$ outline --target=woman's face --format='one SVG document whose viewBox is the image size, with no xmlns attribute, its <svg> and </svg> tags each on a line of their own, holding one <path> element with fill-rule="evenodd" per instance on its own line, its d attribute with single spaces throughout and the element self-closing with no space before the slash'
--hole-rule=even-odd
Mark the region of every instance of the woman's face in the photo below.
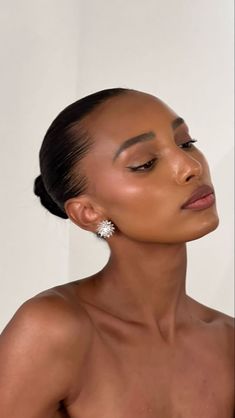
<svg viewBox="0 0 235 418">
<path fill-rule="evenodd" d="M 133 92 L 118 96 L 104 103 L 85 119 L 84 123 L 95 140 L 93 151 L 83 160 L 86 174 L 89 180 L 89 187 L 88 192 L 103 209 L 107 219 L 111 220 L 116 225 L 116 232 L 113 237 L 123 234 L 129 238 L 146 242 L 176 243 L 194 240 L 217 228 L 219 221 L 215 204 L 207 209 L 199 210 L 181 209 L 182 204 L 188 199 L 198 186 L 205 184 L 212 186 L 210 174 L 207 162 L 197 146 L 187 143 L 191 138 L 187 125 L 179 121 L 172 123 L 180 116 L 159 99 L 151 95 L 139 92 Z M 128 146 L 118 151 L 125 141 L 137 136 L 137 140 L 129 141 Z M 136 171 L 132 169 L 141 165 Z M 136 142 L 140 138 L 145 140 Z M 185 148 L 181 145 L 186 143 Z"/>
</svg>

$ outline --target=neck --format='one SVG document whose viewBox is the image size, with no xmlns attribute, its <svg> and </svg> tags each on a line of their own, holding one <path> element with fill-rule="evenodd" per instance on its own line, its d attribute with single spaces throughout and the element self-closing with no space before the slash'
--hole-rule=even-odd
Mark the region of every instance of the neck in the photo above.
<svg viewBox="0 0 235 418">
<path fill-rule="evenodd" d="M 191 319 L 187 303 L 187 296 L 185 290 L 185 286 L 187 259 L 186 243 L 174 244 L 165 244 L 132 242 L 123 242 L 126 240 L 119 240 L 119 242 L 112 243 L 110 257 L 108 262 L 101 272 L 101 294 L 104 301 L 110 301 L 111 310 L 121 317 L 125 317 L 132 321 L 145 323 L 156 329 L 156 326 L 163 337 L 170 340 L 173 339 L 177 330 L 182 324 L 189 323 Z"/>
</svg>

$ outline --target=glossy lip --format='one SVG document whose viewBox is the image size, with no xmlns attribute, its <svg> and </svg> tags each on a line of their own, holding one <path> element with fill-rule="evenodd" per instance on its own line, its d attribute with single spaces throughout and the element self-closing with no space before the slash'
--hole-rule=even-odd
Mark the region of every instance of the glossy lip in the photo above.
<svg viewBox="0 0 235 418">
<path fill-rule="evenodd" d="M 195 190 L 187 201 L 185 201 L 181 207 L 181 209 L 187 208 L 188 205 L 212 193 L 214 194 L 214 191 L 212 187 L 208 185 L 201 185 L 200 187 Z"/>
<path fill-rule="evenodd" d="M 192 210 L 201 210 L 206 209 L 212 206 L 215 202 L 215 198 L 214 193 L 210 193 L 212 194 L 207 195 L 202 198 L 197 200 L 194 202 L 187 205 L 184 209 L 185 210 L 191 209 Z"/>
</svg>

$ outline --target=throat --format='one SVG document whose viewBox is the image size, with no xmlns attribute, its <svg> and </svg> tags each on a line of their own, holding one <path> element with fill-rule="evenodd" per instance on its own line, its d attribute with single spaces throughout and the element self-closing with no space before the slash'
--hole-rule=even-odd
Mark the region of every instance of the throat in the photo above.
<svg viewBox="0 0 235 418">
<path fill-rule="evenodd" d="M 107 264 L 98 274 L 96 285 L 96 296 L 106 307 L 119 316 L 127 317 L 129 319 L 148 324 L 159 328 L 159 332 L 166 338 L 172 338 L 174 334 L 174 330 L 180 325 L 187 312 L 187 296 L 185 290 L 186 268 L 187 261 L 185 244 L 183 245 L 167 245 L 144 247 L 146 251 L 141 251 L 141 257 L 138 248 L 126 254 L 125 251 L 120 254 L 115 252 L 111 254 Z"/>
</svg>

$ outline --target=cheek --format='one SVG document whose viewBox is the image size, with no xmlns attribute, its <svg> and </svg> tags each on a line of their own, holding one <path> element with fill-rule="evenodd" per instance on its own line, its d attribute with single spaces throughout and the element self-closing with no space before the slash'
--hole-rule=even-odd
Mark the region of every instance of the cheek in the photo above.
<svg viewBox="0 0 235 418">
<path fill-rule="evenodd" d="M 159 231 L 159 226 L 164 230 L 171 222 L 173 223 L 174 216 L 179 207 L 179 197 L 174 193 L 172 188 L 163 181 L 162 176 L 160 180 L 153 172 L 146 174 L 129 174 L 131 175 L 117 173 L 105 176 L 101 175 L 96 183 L 96 191 L 99 202 L 107 211 L 111 220 L 115 223 L 117 227 L 121 230 L 131 234 L 139 233 L 143 232 L 149 234 L 156 226 Z"/>
</svg>

